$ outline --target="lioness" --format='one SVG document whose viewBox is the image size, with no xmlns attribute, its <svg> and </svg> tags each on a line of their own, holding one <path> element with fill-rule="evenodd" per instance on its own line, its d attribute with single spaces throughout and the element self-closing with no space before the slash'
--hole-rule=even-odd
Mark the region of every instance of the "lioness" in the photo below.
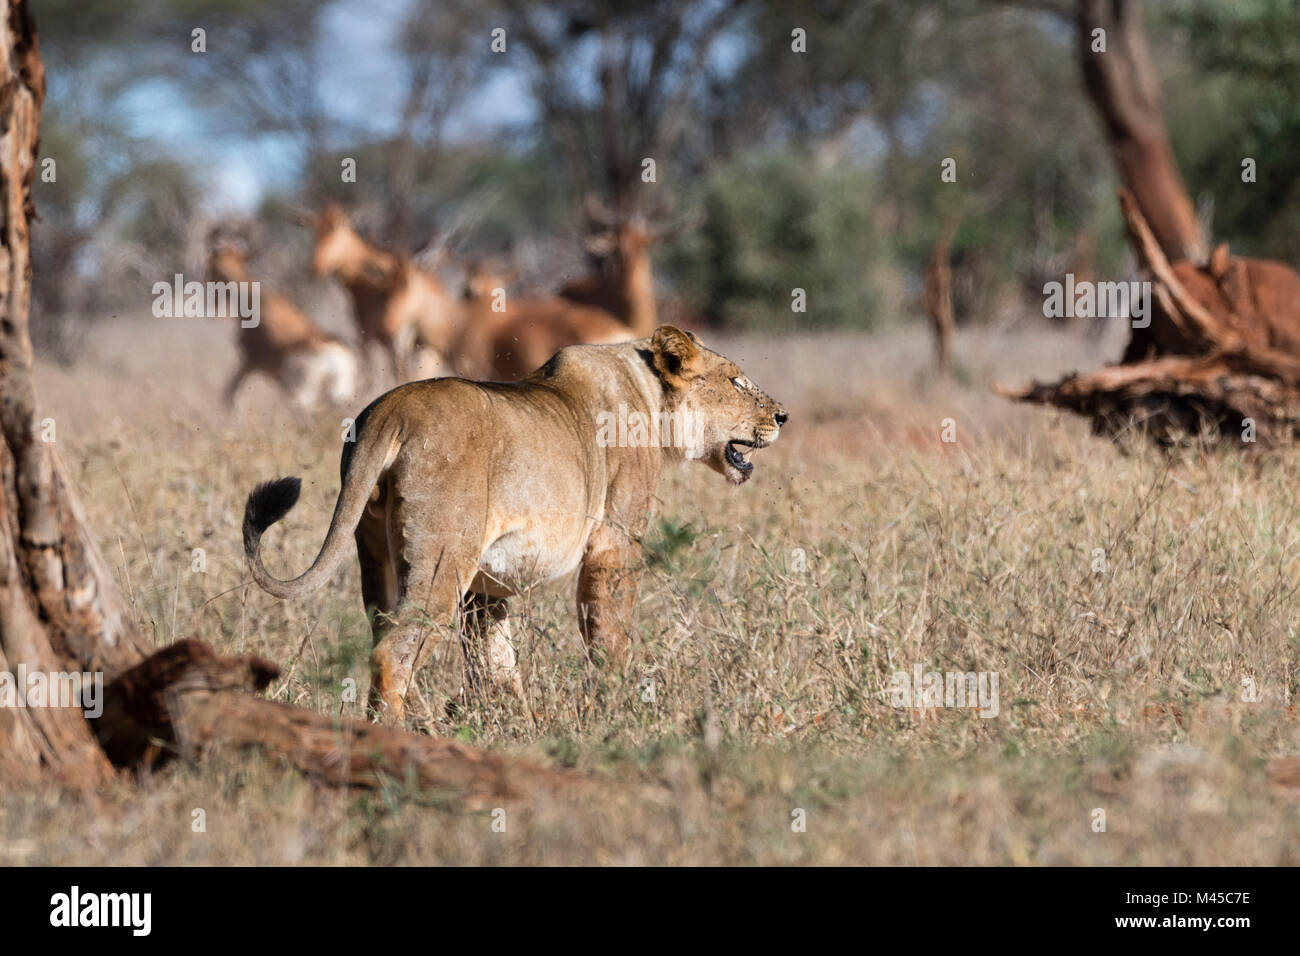
<svg viewBox="0 0 1300 956">
<path fill-rule="evenodd" d="M 473 647 L 486 638 L 489 675 L 495 684 L 523 693 L 508 632 L 506 597 L 576 570 L 579 631 L 592 656 L 622 663 L 629 647 L 628 624 L 640 574 L 640 543 L 660 473 L 669 461 L 699 460 L 737 485 L 752 476 L 751 451 L 774 443 L 788 417 L 783 407 L 750 382 L 733 362 L 703 347 L 694 335 L 664 325 L 650 337 L 615 345 L 565 347 L 529 377 L 514 383 L 481 383 L 449 378 L 404 384 L 377 399 L 357 418 L 356 442 L 345 444 L 341 464 L 342 486 L 325 542 L 310 569 L 291 581 L 274 578 L 263 566 L 258 547 L 264 531 L 288 512 L 298 500 L 300 479 L 284 478 L 258 485 L 246 501 L 243 541 L 254 580 L 274 597 L 297 598 L 325 583 L 343 558 L 352 534 L 360 557 L 363 598 L 374 629 L 370 707 L 386 720 L 401 720 L 412 676 L 442 635 L 451 633 L 462 606 L 470 620 L 465 641 L 472 674 Z"/>
</svg>

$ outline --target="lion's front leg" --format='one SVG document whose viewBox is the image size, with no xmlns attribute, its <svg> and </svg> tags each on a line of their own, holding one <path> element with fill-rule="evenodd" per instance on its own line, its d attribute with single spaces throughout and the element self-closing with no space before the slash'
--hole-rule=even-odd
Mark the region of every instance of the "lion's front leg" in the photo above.
<svg viewBox="0 0 1300 956">
<path fill-rule="evenodd" d="M 577 608 L 580 631 L 588 652 L 596 662 L 621 668 L 626 664 L 630 650 L 634 607 L 642 568 L 640 547 L 625 532 L 602 526 L 593 533 L 579 572 L 577 594 Z"/>
</svg>

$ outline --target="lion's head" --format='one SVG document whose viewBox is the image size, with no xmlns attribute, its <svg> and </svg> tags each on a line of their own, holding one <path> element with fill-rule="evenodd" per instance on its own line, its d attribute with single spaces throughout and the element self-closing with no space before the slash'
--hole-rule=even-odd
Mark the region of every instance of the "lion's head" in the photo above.
<svg viewBox="0 0 1300 956">
<path fill-rule="evenodd" d="M 773 444 L 789 417 L 784 407 L 752 383 L 735 363 L 703 346 L 694 335 L 671 326 L 661 326 L 651 338 L 650 357 L 655 370 L 664 383 L 667 408 L 681 416 L 685 424 L 679 452 L 686 459 L 699 460 L 737 485 L 752 476 L 753 465 L 749 458 L 754 450 Z"/>
</svg>

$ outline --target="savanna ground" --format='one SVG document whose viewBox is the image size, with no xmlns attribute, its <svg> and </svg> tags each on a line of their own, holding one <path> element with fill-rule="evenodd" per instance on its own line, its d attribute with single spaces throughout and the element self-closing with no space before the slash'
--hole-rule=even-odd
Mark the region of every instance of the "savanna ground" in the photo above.
<svg viewBox="0 0 1300 956">
<path fill-rule="evenodd" d="M 321 791 L 292 770 L 254 756 L 218 754 L 88 798 L 56 793 L 5 794 L 0 803 L 0 863 L 1245 864 L 1300 863 L 1300 799 L 1268 781 L 1267 759 L 1300 751 L 1295 712 L 1300 644 L 1294 621 L 1300 538 L 1293 502 L 1299 452 L 1158 451 L 1139 441 L 1112 445 L 1075 418 L 1011 405 L 989 393 L 988 384 L 1095 366 L 1118 352 L 1122 329 L 1102 339 L 1030 325 L 962 334 L 958 384 L 932 381 L 927 341 L 918 332 L 707 340 L 788 405 L 793 416 L 778 445 L 757 455 L 755 479 L 737 490 L 701 467 L 670 471 L 662 484 L 638 611 L 641 645 L 627 675 L 592 674 L 576 633 L 571 581 L 534 593 L 516 632 L 537 730 L 513 700 L 472 700 L 451 718 L 444 703 L 461 685 L 460 648 L 440 647 L 412 702 L 411 728 L 578 770 L 600 781 L 597 789 L 570 799 L 543 797 L 508 807 L 505 832 L 493 829 L 492 807 L 466 809 L 444 795 L 413 793 L 399 782 L 380 792 Z M 96 331 L 76 367 L 39 366 L 38 388 L 103 549 L 153 642 L 198 636 L 227 653 L 260 653 L 283 665 L 271 697 L 334 712 L 349 676 L 364 701 L 369 641 L 354 564 L 304 603 L 278 602 L 247 583 L 239 532 L 244 497 L 257 481 L 290 473 L 305 477 L 302 503 L 264 539 L 268 565 L 281 575 L 303 570 L 320 545 L 338 488 L 338 417 L 296 422 L 261 381 L 247 387 L 229 416 L 217 397 L 235 359 L 227 331 L 196 320 L 117 320 Z M 998 672 L 1001 710 L 992 720 L 958 709 L 895 709 L 888 698 L 892 674 L 928 670 Z M 940 442 L 942 419 L 955 419 L 957 443 Z M 192 832 L 194 809 L 204 810 L 207 832 Z M 194 548 L 203 548 L 206 572 L 193 572 Z M 805 810 L 806 832 L 792 829 L 795 809 Z M 1258 699 L 1243 701 L 1243 680 L 1253 681 Z"/>
</svg>

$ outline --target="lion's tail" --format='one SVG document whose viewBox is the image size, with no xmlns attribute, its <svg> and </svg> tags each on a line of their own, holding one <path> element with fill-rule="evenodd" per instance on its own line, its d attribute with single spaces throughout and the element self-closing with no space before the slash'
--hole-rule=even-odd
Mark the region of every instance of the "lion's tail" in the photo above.
<svg viewBox="0 0 1300 956">
<path fill-rule="evenodd" d="M 263 565 L 260 553 L 260 540 L 266 530 L 285 516 L 297 504 L 302 481 L 296 477 L 281 478 L 259 484 L 247 498 L 243 524 L 244 548 L 254 581 L 264 590 L 277 598 L 298 598 L 321 586 L 329 577 L 347 552 L 371 491 L 390 462 L 391 455 L 397 448 L 395 428 L 374 427 L 362 430 L 349 461 L 328 533 L 317 557 L 309 569 L 294 579 L 284 580 L 272 576 Z"/>
</svg>

